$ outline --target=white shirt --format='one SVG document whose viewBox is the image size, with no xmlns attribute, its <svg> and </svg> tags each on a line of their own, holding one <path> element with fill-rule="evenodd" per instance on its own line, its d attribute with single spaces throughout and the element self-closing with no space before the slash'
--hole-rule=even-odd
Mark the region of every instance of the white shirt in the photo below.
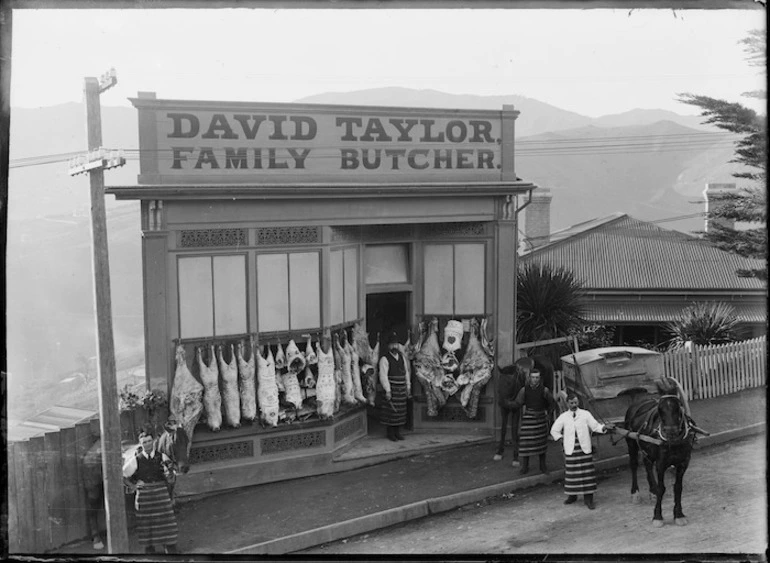
<svg viewBox="0 0 770 563">
<path fill-rule="evenodd" d="M 563 445 L 565 454 L 570 455 L 574 452 L 575 442 L 576 435 L 579 444 L 583 452 L 587 453 L 591 453 L 592 449 L 591 438 L 591 431 L 605 434 L 606 430 L 604 426 L 596 421 L 589 411 L 578 408 L 573 415 L 573 411 L 568 410 L 560 415 L 554 423 L 550 432 L 556 442 L 563 437 Z"/>
</svg>

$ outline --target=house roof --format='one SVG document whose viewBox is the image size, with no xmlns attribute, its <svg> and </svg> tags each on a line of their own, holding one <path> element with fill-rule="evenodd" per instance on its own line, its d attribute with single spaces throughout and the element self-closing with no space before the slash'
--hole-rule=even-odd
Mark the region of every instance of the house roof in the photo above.
<svg viewBox="0 0 770 563">
<path fill-rule="evenodd" d="M 569 268 L 582 283 L 585 289 L 628 290 L 766 290 L 765 283 L 755 278 L 744 278 L 737 275 L 735 270 L 761 267 L 765 261 L 747 259 L 721 250 L 699 238 L 676 231 L 663 229 L 652 223 L 639 220 L 621 212 L 607 217 L 582 223 L 552 234 L 549 243 L 523 254 L 521 258 L 522 264 L 531 261 L 544 262 Z"/>
<path fill-rule="evenodd" d="M 589 302 L 584 305 L 585 309 L 583 317 L 588 321 L 605 324 L 644 323 L 664 323 L 674 321 L 681 317 L 681 313 L 690 304 L 686 303 L 678 303 L 658 304 L 645 301 L 629 301 L 620 303 L 611 303 Z M 767 318 L 766 308 L 763 304 L 755 303 L 734 303 L 728 302 L 733 308 L 738 321 L 744 323 L 764 323 Z"/>
</svg>

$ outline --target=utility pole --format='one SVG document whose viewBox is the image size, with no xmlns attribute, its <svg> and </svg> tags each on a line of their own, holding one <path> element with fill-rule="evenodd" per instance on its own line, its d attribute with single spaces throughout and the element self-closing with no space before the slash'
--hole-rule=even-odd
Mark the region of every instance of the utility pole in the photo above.
<svg viewBox="0 0 770 563">
<path fill-rule="evenodd" d="M 123 165 L 126 161 L 119 155 L 109 155 L 101 148 L 102 138 L 99 94 L 117 83 L 115 69 L 111 70 L 98 79 L 91 77 L 85 78 L 84 87 L 86 105 L 88 156 L 79 158 L 70 163 L 70 175 L 88 173 L 90 181 L 92 246 L 93 254 L 92 262 L 94 281 L 97 337 L 98 377 L 100 421 L 107 544 L 109 553 L 128 553 L 129 548 L 122 471 L 122 457 L 121 438 L 111 305 L 108 245 L 104 191 L 104 169 Z"/>
</svg>

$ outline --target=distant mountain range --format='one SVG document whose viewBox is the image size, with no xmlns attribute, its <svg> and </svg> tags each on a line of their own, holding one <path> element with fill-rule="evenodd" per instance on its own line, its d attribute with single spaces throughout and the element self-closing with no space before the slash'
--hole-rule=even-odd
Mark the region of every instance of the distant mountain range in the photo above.
<svg viewBox="0 0 770 563">
<path fill-rule="evenodd" d="M 521 178 L 551 189 L 553 195 L 551 224 L 553 230 L 620 211 L 643 220 L 660 221 L 662 227 L 688 231 L 701 229 L 704 221 L 698 217 L 677 221 L 668 219 L 702 212 L 701 193 L 706 182 L 731 182 L 734 165 L 727 165 L 733 151 L 728 138 L 703 135 L 716 129 L 699 124 L 702 118 L 657 110 L 634 110 L 621 114 L 590 118 L 521 96 L 454 95 L 430 90 L 383 88 L 357 92 L 329 93 L 297 100 L 306 103 L 482 109 L 501 109 L 504 104 L 513 104 L 521 113 L 516 123 L 516 172 Z M 71 103 L 47 108 L 12 109 L 9 192 L 7 344 L 10 394 L 19 393 L 34 379 L 38 404 L 46 382 L 57 382 L 78 367 L 79 358 L 95 356 L 88 181 L 86 176 L 69 177 L 65 159 L 81 152 L 86 145 L 85 111 L 83 105 Z M 107 197 L 114 327 L 119 364 L 126 367 L 143 363 L 143 334 L 139 202 L 117 202 Z M 137 114 L 135 108 L 103 106 L 101 111 L 104 147 L 138 149 Z M 126 166 L 105 172 L 106 185 L 136 185 L 138 162 L 130 159 Z M 42 164 L 58 154 L 65 162 Z"/>
</svg>

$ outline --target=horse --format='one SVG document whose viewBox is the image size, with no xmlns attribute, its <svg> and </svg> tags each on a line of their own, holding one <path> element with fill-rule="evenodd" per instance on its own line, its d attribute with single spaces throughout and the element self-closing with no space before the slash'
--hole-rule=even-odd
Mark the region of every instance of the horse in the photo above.
<svg viewBox="0 0 770 563">
<path fill-rule="evenodd" d="M 637 480 L 638 454 L 641 450 L 646 471 L 650 494 L 657 496 L 653 519 L 653 527 L 663 527 L 662 501 L 665 490 L 664 477 L 667 467 L 674 466 L 676 473 L 674 488 L 674 523 L 682 526 L 688 523 L 682 508 L 681 501 L 684 475 L 688 467 L 696 435 L 685 397 L 675 380 L 669 378 L 657 384 L 662 395 L 658 398 L 640 398 L 629 406 L 625 416 L 624 429 L 653 440 L 641 440 L 637 437 L 626 436 L 632 480 L 631 492 L 633 501 L 639 500 L 639 488 Z"/>
<path fill-rule="evenodd" d="M 89 532 L 94 549 L 100 550 L 104 548 L 98 517 L 99 513 L 104 507 L 104 495 L 102 465 L 102 440 L 98 438 L 83 457 L 82 461 L 84 489 L 86 500 L 86 510 Z M 168 456 L 172 461 L 172 469 L 171 473 L 174 477 L 167 482 L 172 503 L 176 504 L 174 494 L 175 475 L 178 471 L 184 474 L 189 471 L 188 450 L 189 441 L 185 430 L 181 427 L 176 428 L 167 424 L 161 436 L 158 440 L 157 449 Z M 127 451 L 124 455 L 124 462 L 126 455 L 134 455 L 142 448 L 138 445 L 135 449 Z"/>
<path fill-rule="evenodd" d="M 519 458 L 518 441 L 518 434 L 520 418 L 520 410 L 513 411 L 509 408 L 507 402 L 515 399 L 519 392 L 526 384 L 527 376 L 531 371 L 536 370 L 540 372 L 542 384 L 553 392 L 554 376 L 554 370 L 553 365 L 547 357 L 541 356 L 519 358 L 513 365 L 500 368 L 497 382 L 496 395 L 501 414 L 501 433 L 496 452 L 493 458 L 496 462 L 502 459 L 504 452 L 508 421 L 510 417 L 513 454 L 513 465 L 517 467 Z"/>
</svg>

